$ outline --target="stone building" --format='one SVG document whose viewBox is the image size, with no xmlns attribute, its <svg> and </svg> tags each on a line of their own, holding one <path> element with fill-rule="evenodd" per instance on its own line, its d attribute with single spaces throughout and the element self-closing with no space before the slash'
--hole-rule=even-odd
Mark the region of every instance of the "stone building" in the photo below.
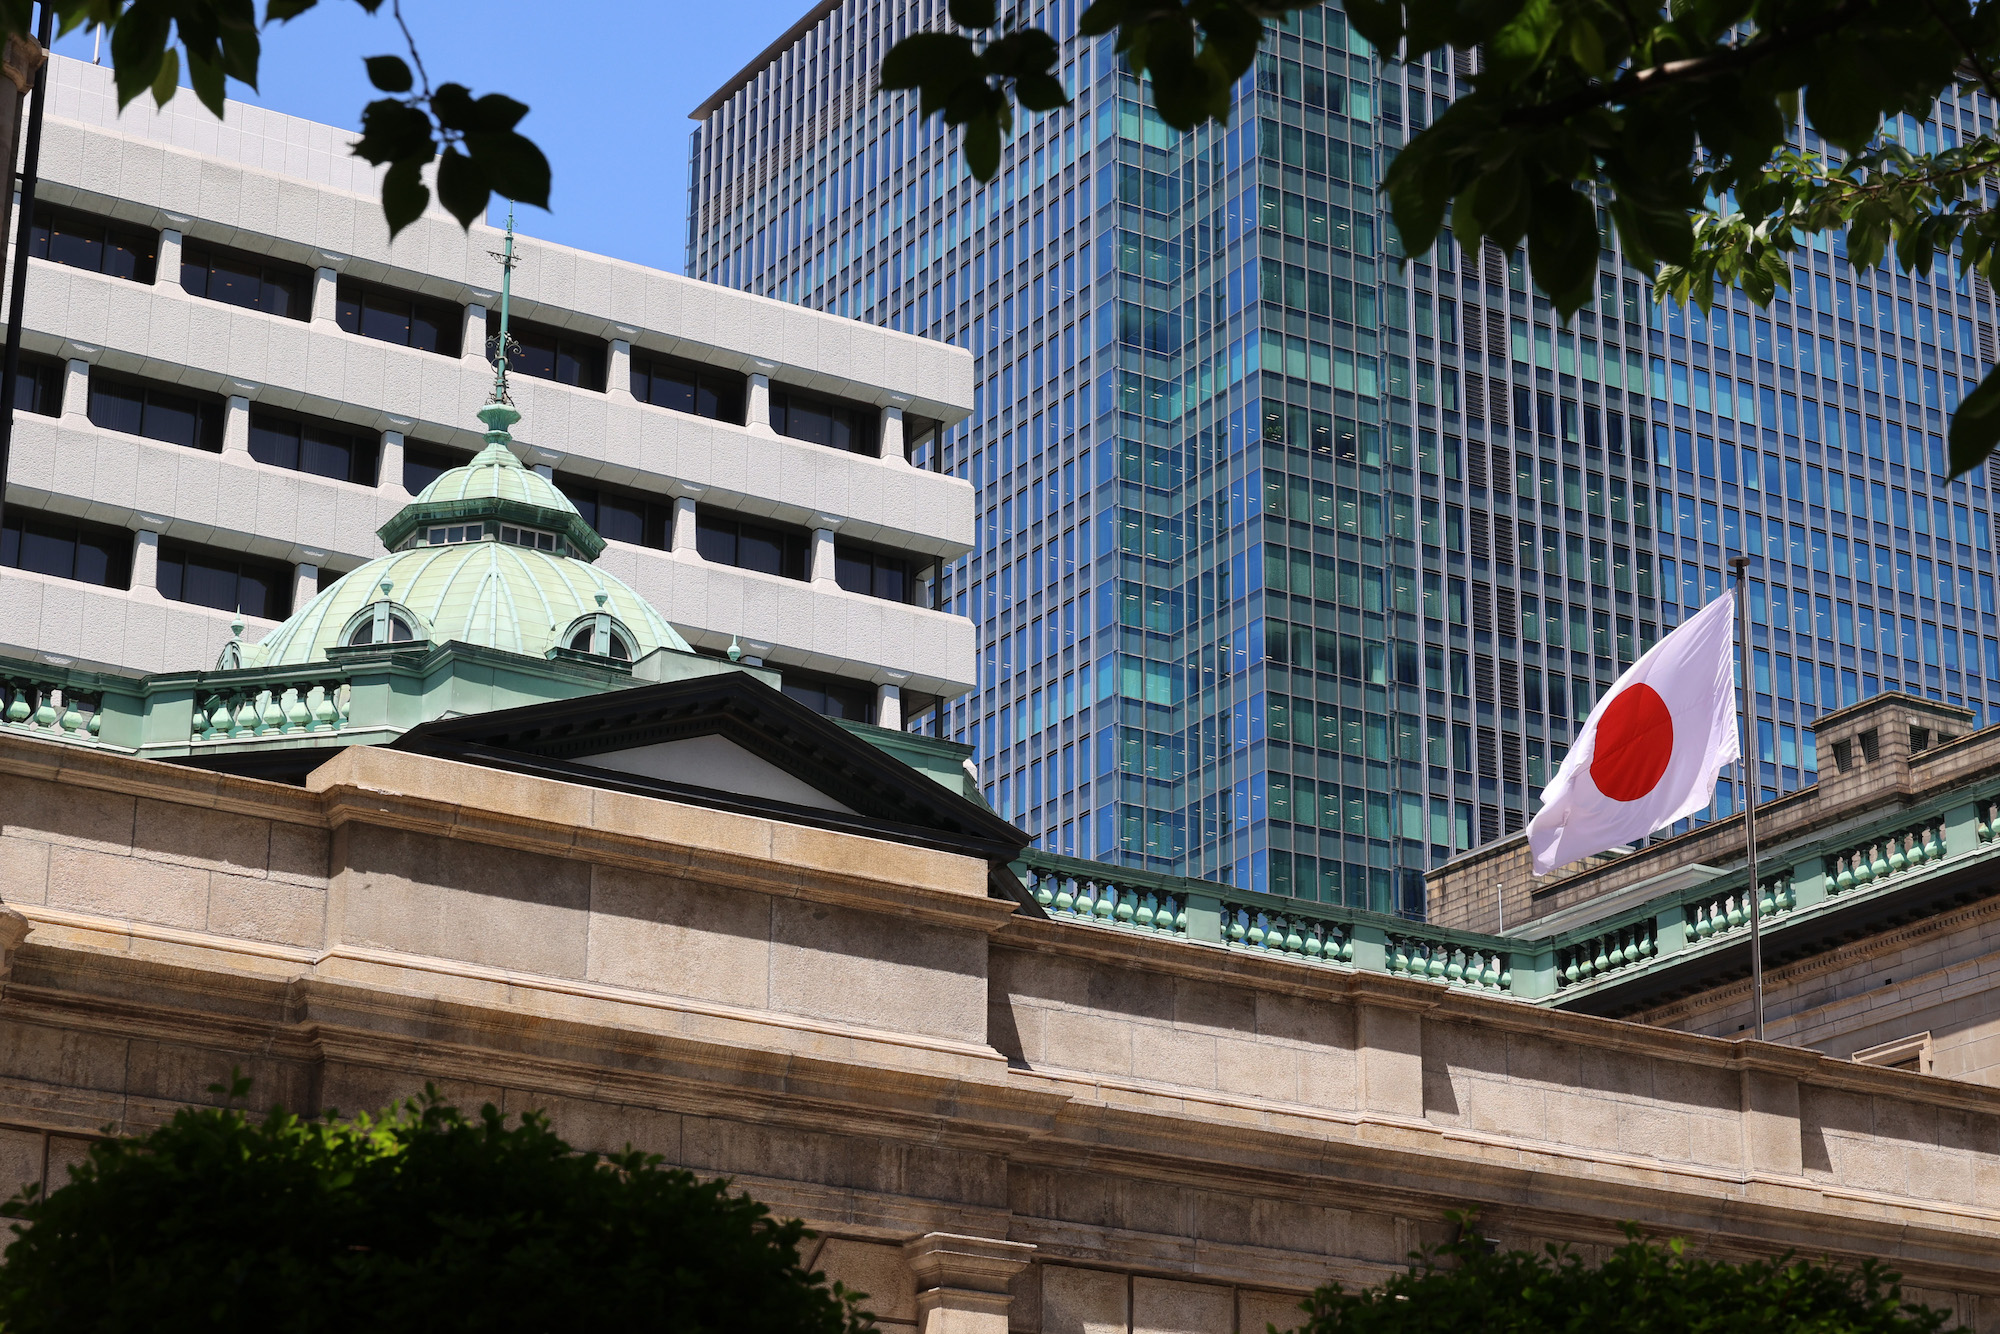
<svg viewBox="0 0 2000 1334">
<path fill-rule="evenodd" d="M 510 407 L 488 405 L 489 452 L 438 479 L 389 531 L 423 538 L 340 579 L 259 640 L 229 642 L 221 668 L 147 677 L 0 664 L 0 1179 L 58 1185 L 95 1134 L 144 1132 L 239 1066 L 265 1098 L 299 1109 L 376 1107 L 434 1081 L 459 1103 L 545 1111 L 581 1147 L 636 1146 L 737 1185 L 816 1230 L 812 1264 L 868 1293 L 885 1329 L 910 1334 L 1222 1334 L 1290 1324 L 1313 1286 L 1377 1282 L 1471 1206 L 1500 1241 L 1613 1244 L 1627 1219 L 1727 1258 L 1784 1251 L 1887 1260 L 1972 1329 L 1999 1330 L 2000 1090 L 1778 1045 L 1678 1032 L 1576 1011 L 1551 943 L 1451 930 L 1023 851 L 1026 837 L 982 803 L 953 743 L 820 715 L 784 693 L 779 671 L 686 651 L 675 628 L 596 568 L 570 517 L 507 449 Z M 443 642 L 439 616 L 408 620 L 406 551 L 458 552 L 429 507 L 471 501 L 461 524 L 522 524 L 528 497 L 565 549 L 485 540 L 483 559 L 539 563 L 521 579 L 570 588 L 554 641 L 537 653 L 470 596 Z"/>
<path fill-rule="evenodd" d="M 2000 1225 L 1988 1203 L 2000 1178 L 2000 1091 L 1770 1044 L 1730 1041 L 1538 1006 L 1459 983 L 1046 915 L 994 895 L 1019 839 L 981 806 L 914 772 L 739 670 L 421 725 L 390 745 L 341 748 L 294 785 L 216 772 L 0 725 L 0 846 L 9 974 L 0 997 L 0 1173 L 56 1183 L 94 1134 L 144 1131 L 239 1065 L 263 1098 L 301 1108 L 377 1106 L 436 1081 L 460 1103 L 548 1109 L 559 1131 L 585 1147 L 639 1146 L 704 1174 L 720 1174 L 819 1232 L 812 1263 L 865 1291 L 890 1331 L 1244 1331 L 1290 1324 L 1302 1294 L 1324 1281 L 1375 1282 L 1446 1231 L 1445 1210 L 1475 1205 L 1501 1240 L 1609 1244 L 1626 1218 L 1690 1239 L 1698 1253 L 1882 1256 L 1975 1329 L 2000 1329 Z M 765 792 L 704 790 L 671 765 L 676 752 L 717 773 L 716 752 L 757 756 Z"/>
<path fill-rule="evenodd" d="M 190 98 L 118 111 L 110 70 L 55 56 L 25 304 L 26 359 L 0 548 L 0 649 L 110 669 L 153 673 L 214 663 L 240 609 L 254 639 L 377 552 L 376 531 L 440 474 L 481 447 L 474 411 L 488 389 L 503 236 L 481 222 L 468 232 L 435 208 L 390 244 L 380 213 L 375 171 L 349 152 L 350 132 L 231 102 L 220 124 Z M 523 237 L 513 281 L 514 395 L 530 426 L 519 452 L 578 508 L 604 552 L 598 564 L 669 616 L 694 647 L 717 653 L 731 643 L 788 671 L 789 688 L 846 718 L 912 718 L 972 687 L 973 630 L 966 618 L 936 608 L 936 568 L 972 545 L 972 486 L 936 470 L 935 434 L 971 409 L 971 357 L 945 345 Z"/>
</svg>

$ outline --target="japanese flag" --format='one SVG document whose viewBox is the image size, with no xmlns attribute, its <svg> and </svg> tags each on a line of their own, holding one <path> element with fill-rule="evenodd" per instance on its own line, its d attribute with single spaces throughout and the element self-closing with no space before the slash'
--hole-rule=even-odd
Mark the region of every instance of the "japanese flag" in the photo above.
<svg viewBox="0 0 2000 1334">
<path fill-rule="evenodd" d="M 1732 599 L 1726 596 L 1711 603 L 1664 638 L 1627 671 L 1597 703 L 1543 797 L 1543 805 L 1527 829 L 1536 875 L 1634 840 L 1699 811 L 1709 804 L 1720 769 L 1740 759 L 1732 668 Z"/>
</svg>

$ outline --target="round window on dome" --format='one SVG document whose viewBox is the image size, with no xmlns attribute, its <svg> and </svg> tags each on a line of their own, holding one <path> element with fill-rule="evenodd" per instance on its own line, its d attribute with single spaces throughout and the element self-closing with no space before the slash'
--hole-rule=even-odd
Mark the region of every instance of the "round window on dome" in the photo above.
<svg viewBox="0 0 2000 1334">
<path fill-rule="evenodd" d="M 386 623 L 380 628 L 386 631 L 382 642 L 409 642 L 415 638 L 411 625 L 404 618 L 393 613 L 381 618 Z M 355 626 L 346 642 L 350 646 L 361 646 L 377 642 L 377 618 L 372 616 Z"/>
<path fill-rule="evenodd" d="M 562 641 L 572 651 L 628 662 L 634 659 L 634 639 L 627 627 L 609 613 L 598 613 L 581 618 L 570 627 Z"/>
<path fill-rule="evenodd" d="M 400 605 L 378 601 L 363 608 L 348 625 L 339 642 L 344 646 L 355 647 L 379 644 L 412 643 L 420 638 L 415 617 Z"/>
</svg>

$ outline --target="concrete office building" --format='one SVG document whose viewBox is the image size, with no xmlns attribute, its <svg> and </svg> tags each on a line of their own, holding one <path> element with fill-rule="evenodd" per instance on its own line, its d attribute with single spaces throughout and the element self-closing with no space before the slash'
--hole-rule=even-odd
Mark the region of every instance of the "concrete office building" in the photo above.
<svg viewBox="0 0 2000 1334">
<path fill-rule="evenodd" d="M 820 3 L 694 113 L 688 270 L 694 277 L 959 343 L 978 358 L 976 414 L 944 440 L 945 468 L 980 487 L 977 549 L 949 572 L 948 594 L 980 627 L 980 689 L 949 711 L 950 735 L 978 744 L 988 795 L 1047 849 L 1407 913 L 1422 911 L 1421 867 L 1520 828 L 1591 701 L 1649 642 L 1723 587 L 1726 554 L 1752 555 L 1762 787 L 1773 794 L 1809 783 L 1817 767 L 1807 726 L 1820 711 L 1898 687 L 1988 713 L 2000 700 L 1989 479 L 1942 477 L 1944 415 L 1993 357 L 1991 294 L 1933 276 L 1853 279 L 1832 240 L 1800 254 L 1797 296 L 1756 312 L 1731 293 L 1706 320 L 1651 307 L 1643 276 L 1606 254 L 1596 303 L 1563 329 L 1520 259 L 1447 245 L 1405 268 L 1375 184 L 1384 155 L 1444 108 L 1472 68 L 1463 54 L 1408 68 L 1380 62 L 1333 5 L 1306 10 L 1275 31 L 1227 126 L 1175 135 L 1149 112 L 1106 44 L 1065 39 L 1060 68 L 1075 106 L 1021 123 L 993 186 L 975 188 L 937 122 L 918 119 L 914 97 L 872 95 L 875 64 L 899 35 L 946 21 L 936 0 Z M 1989 99 L 1955 96 L 1892 132 L 1945 144 L 1993 119 Z M 1023 11 L 1052 33 L 1073 34 L 1078 6 L 1065 0 Z"/>
<path fill-rule="evenodd" d="M 26 348 L 0 566 L 0 650 L 146 673 L 214 665 L 240 607 L 252 644 L 335 577 L 380 553 L 377 532 L 430 482 L 479 448 L 502 234 L 432 213 L 388 243 L 371 170 L 348 152 L 349 132 L 232 103 L 221 123 L 187 97 L 158 112 L 145 100 L 117 114 L 110 70 L 55 58 L 26 307 Z M 553 480 L 607 544 L 597 566 L 634 589 L 701 652 L 740 651 L 782 670 L 788 689 L 835 716 L 906 723 L 972 685 L 972 627 L 933 602 L 937 568 L 971 547 L 972 490 L 964 480 L 909 465 L 910 454 L 970 411 L 970 357 L 944 345 L 523 237 L 513 283 L 514 389 L 527 461 Z"/>
</svg>

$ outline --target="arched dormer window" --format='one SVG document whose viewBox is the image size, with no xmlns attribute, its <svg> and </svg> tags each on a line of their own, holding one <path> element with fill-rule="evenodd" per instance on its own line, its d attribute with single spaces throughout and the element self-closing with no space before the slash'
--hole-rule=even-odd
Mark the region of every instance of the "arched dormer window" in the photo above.
<svg viewBox="0 0 2000 1334">
<path fill-rule="evenodd" d="M 419 637 L 417 618 L 408 609 L 384 599 L 379 599 L 363 609 L 351 621 L 340 640 L 343 646 L 387 645 L 415 642 Z"/>
<path fill-rule="evenodd" d="M 633 638 L 628 629 L 612 615 L 601 612 L 580 618 L 565 633 L 563 644 L 570 650 L 628 662 L 633 659 Z"/>
</svg>

